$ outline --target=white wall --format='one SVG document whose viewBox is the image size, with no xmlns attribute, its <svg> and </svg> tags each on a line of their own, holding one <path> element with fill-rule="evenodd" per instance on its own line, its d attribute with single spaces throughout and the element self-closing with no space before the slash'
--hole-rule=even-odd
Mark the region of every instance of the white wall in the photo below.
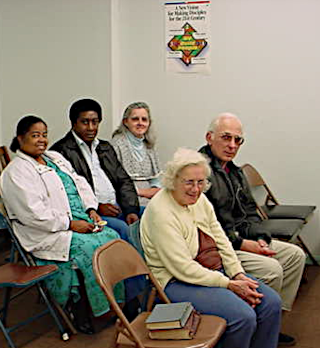
<svg viewBox="0 0 320 348">
<path fill-rule="evenodd" d="M 49 135 L 52 141 L 62 136 L 70 127 L 67 111 L 70 105 L 74 100 L 84 97 L 93 97 L 101 102 L 107 117 L 101 127 L 101 134 L 106 137 L 111 131 L 109 120 L 111 107 L 111 92 L 110 77 L 111 73 L 110 54 L 110 1 L 100 0 L 1 0 L 0 5 L 1 16 L 0 27 L 0 80 L 2 128 L 2 142 L 8 145 L 14 133 L 16 122 L 20 117 L 29 113 L 38 115 L 47 121 L 50 131 Z"/>
<path fill-rule="evenodd" d="M 204 134 L 209 121 L 219 113 L 227 110 L 239 114 L 245 126 L 246 140 L 237 159 L 237 163 L 252 162 L 261 171 L 282 202 L 316 204 L 320 209 L 319 181 L 318 138 L 320 99 L 320 47 L 318 43 L 320 2 L 316 0 L 212 0 L 211 11 L 212 59 L 212 74 L 208 76 L 175 75 L 165 73 L 164 10 L 162 0 L 0 0 L 0 117 L 3 143 L 8 145 L 13 135 L 16 122 L 22 115 L 34 112 L 49 122 L 51 140 L 59 138 L 69 127 L 67 110 L 73 100 L 89 95 L 102 103 L 107 116 L 101 127 L 101 137 L 108 137 L 120 118 L 120 112 L 131 101 L 144 100 L 150 104 L 159 136 L 158 146 L 163 163 L 169 159 L 178 146 L 188 146 L 196 149 L 204 143 Z M 311 248 L 320 255 L 320 220 L 318 212 L 306 231 Z"/>
<path fill-rule="evenodd" d="M 165 73 L 164 56 L 165 52 L 163 4 L 162 0 L 121 0 L 120 4 L 121 24 L 120 44 L 121 50 L 121 93 L 122 107 L 132 101 L 141 99 L 150 103 L 157 125 L 161 158 L 165 162 L 178 146 L 188 146 L 196 149 L 204 143 L 204 133 L 211 119 L 221 112 L 230 111 L 237 113 L 245 124 L 246 140 L 237 159 L 239 165 L 250 161 L 260 170 L 282 202 L 316 204 L 320 209 L 320 184 L 318 176 L 320 169 L 318 136 L 320 123 L 320 47 L 318 43 L 320 2 L 316 0 L 271 0 L 267 1 L 247 0 L 213 0 L 211 8 L 212 62 L 212 76 L 173 75 Z M 320 254 L 320 240 L 319 213 L 307 230 L 309 245 Z"/>
</svg>

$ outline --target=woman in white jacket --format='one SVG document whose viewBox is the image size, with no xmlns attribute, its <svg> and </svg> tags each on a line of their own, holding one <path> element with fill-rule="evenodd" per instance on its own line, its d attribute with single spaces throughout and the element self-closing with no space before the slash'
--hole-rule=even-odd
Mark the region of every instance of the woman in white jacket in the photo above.
<svg viewBox="0 0 320 348">
<path fill-rule="evenodd" d="M 34 116 L 26 116 L 20 120 L 17 126 L 16 136 L 13 140 L 10 149 L 17 154 L 4 171 L 1 177 L 1 189 L 4 202 L 13 225 L 14 231 L 23 247 L 37 258 L 37 264 L 56 263 L 59 267 L 59 273 L 48 281 L 47 286 L 52 294 L 60 304 L 65 305 L 68 300 L 78 303 L 79 295 L 77 289 L 78 281 L 75 268 L 80 269 L 84 277 L 84 281 L 89 302 L 94 316 L 100 316 L 109 311 L 109 305 L 93 274 L 92 267 L 92 254 L 97 247 L 111 240 L 119 237 L 116 231 L 106 227 L 100 227 L 96 233 L 97 225 L 101 219 L 96 211 L 98 204 L 91 188 L 84 178 L 76 174 L 69 162 L 57 152 L 46 150 L 48 144 L 47 133 L 47 126 L 43 120 Z M 118 284 L 115 291 L 119 303 L 124 300 L 124 289 L 123 284 Z"/>
</svg>

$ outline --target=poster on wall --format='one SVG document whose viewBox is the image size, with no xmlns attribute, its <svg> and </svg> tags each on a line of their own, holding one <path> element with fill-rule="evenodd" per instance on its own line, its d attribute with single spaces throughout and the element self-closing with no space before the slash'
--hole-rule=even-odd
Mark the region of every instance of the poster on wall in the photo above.
<svg viewBox="0 0 320 348">
<path fill-rule="evenodd" d="M 175 1 L 165 2 L 165 34 L 166 56 L 166 70 L 170 72 L 183 73 L 194 73 L 207 75 L 211 73 L 210 62 L 210 1 L 202 1 Z"/>
</svg>

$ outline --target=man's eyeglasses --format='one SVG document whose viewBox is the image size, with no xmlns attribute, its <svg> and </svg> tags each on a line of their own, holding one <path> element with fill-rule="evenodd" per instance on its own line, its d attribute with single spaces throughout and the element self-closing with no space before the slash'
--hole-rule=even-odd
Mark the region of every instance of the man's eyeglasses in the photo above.
<svg viewBox="0 0 320 348">
<path fill-rule="evenodd" d="M 220 137 L 224 142 L 229 143 L 234 139 L 234 143 L 237 145 L 242 145 L 244 142 L 244 138 L 240 136 L 236 135 L 233 135 L 229 133 L 223 133 L 219 135 Z"/>
<path fill-rule="evenodd" d="M 199 189 L 203 189 L 205 186 L 207 182 L 207 180 L 193 180 L 181 179 L 181 181 L 187 189 L 188 188 L 193 188 L 195 186 L 199 187 Z"/>
</svg>

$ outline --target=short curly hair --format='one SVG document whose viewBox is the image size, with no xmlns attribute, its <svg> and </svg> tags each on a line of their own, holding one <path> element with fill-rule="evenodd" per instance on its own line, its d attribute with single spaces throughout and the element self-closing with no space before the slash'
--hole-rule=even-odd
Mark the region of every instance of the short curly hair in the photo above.
<svg viewBox="0 0 320 348">
<path fill-rule="evenodd" d="M 162 178 L 162 183 L 163 187 L 169 190 L 175 190 L 175 180 L 184 168 L 191 166 L 203 166 L 205 173 L 207 179 L 210 175 L 211 171 L 210 167 L 208 163 L 208 159 L 202 154 L 194 150 L 186 148 L 178 148 L 174 155 L 172 160 L 167 163 L 165 171 Z M 209 190 L 210 185 L 209 181 L 207 180 L 205 187 L 203 191 Z"/>
<path fill-rule="evenodd" d="M 96 101 L 92 99 L 80 99 L 73 103 L 69 111 L 69 117 L 72 127 L 77 121 L 77 120 L 82 112 L 90 111 L 94 111 L 96 112 L 98 116 L 99 122 L 101 122 L 102 118 L 102 109 L 100 104 Z"/>
</svg>

